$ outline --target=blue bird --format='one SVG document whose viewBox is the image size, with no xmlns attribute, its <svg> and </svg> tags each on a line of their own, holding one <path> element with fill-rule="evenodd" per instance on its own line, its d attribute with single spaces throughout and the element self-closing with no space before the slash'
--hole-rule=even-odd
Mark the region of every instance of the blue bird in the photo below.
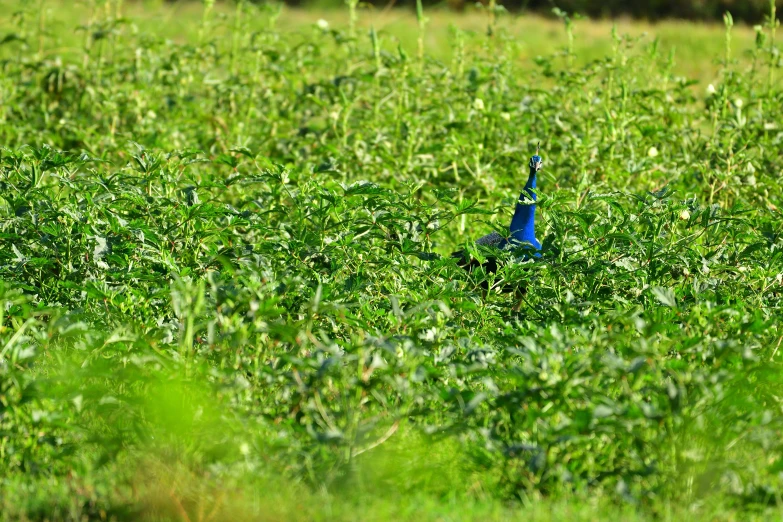
<svg viewBox="0 0 783 522">
<path fill-rule="evenodd" d="M 515 212 L 510 224 L 508 238 L 496 232 L 483 236 L 475 242 L 476 246 L 495 248 L 502 250 L 510 248 L 520 251 L 519 260 L 528 260 L 531 256 L 536 258 L 540 257 L 541 244 L 535 236 L 535 219 L 537 195 L 535 191 L 537 182 L 537 173 L 542 169 L 543 161 L 539 154 L 541 148 L 539 143 L 535 155 L 529 160 L 529 176 L 516 205 Z M 483 264 L 471 258 L 466 249 L 452 253 L 452 258 L 456 259 L 459 266 L 470 272 L 482 265 L 486 273 L 494 273 L 498 270 L 497 257 L 489 255 Z M 488 290 L 488 283 L 484 280 L 482 287 Z M 509 291 L 514 287 L 504 287 L 504 291 Z"/>
</svg>

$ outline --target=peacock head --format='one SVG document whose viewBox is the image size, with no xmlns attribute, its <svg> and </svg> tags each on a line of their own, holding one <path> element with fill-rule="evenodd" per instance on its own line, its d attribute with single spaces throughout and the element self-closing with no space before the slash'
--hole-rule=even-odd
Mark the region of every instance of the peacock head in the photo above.
<svg viewBox="0 0 783 522">
<path fill-rule="evenodd" d="M 530 159 L 529 166 L 531 170 L 531 174 L 537 173 L 541 169 L 543 165 L 543 161 L 539 154 L 540 150 L 540 142 L 537 146 L 536 154 Z"/>
</svg>

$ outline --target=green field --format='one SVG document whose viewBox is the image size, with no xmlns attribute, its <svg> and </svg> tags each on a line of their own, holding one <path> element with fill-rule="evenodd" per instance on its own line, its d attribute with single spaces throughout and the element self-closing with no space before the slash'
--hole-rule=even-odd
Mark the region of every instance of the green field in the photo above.
<svg viewBox="0 0 783 522">
<path fill-rule="evenodd" d="M 488 12 L 303 11 L 273 5 L 41 0 L 0 2 L 0 391 L 0 520 L 738 520 L 783 518 L 783 274 L 781 61 L 773 23 L 759 28 L 535 18 Z M 538 181 L 537 236 L 543 245 L 541 259 L 525 264 L 503 251 L 497 274 L 463 272 L 448 254 L 465 246 L 479 261 L 492 253 L 471 243 L 494 229 L 504 234 L 538 142 L 545 164 Z M 528 288 L 525 297 L 501 291 L 508 285 Z"/>
</svg>

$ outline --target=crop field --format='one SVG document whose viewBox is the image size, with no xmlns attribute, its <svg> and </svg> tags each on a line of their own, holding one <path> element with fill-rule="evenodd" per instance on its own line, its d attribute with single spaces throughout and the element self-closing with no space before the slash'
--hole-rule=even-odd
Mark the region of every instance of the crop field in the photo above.
<svg viewBox="0 0 783 522">
<path fill-rule="evenodd" d="M 774 14 L 756 28 L 726 25 L 589 21 L 561 13 L 549 20 L 481 9 L 465 14 L 362 9 L 350 1 L 343 11 L 303 11 L 272 3 L 0 1 L 0 459 L 0 520 L 341 520 L 762 520 L 783 518 L 783 185 L 783 76 Z M 542 256 L 527 262 L 472 244 L 490 231 L 505 235 L 538 142 L 544 167 L 538 176 L 536 233 Z M 463 248 L 478 261 L 497 255 L 498 271 L 463 271 L 449 254 Z"/>
</svg>

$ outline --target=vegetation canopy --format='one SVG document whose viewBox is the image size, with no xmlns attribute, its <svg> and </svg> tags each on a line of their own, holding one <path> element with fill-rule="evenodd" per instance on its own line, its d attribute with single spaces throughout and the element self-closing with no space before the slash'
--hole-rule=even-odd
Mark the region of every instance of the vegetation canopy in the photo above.
<svg viewBox="0 0 783 522">
<path fill-rule="evenodd" d="M 157 25 L 136 23 L 133 8 L 118 1 L 89 2 L 72 10 L 45 1 L 16 3 L 0 38 L 0 509 L 8 519 L 347 520 L 388 519 L 506 519 L 523 509 L 555 518 L 780 516 L 783 481 L 781 326 L 783 223 L 780 219 L 783 105 L 774 6 L 747 49 L 737 45 L 731 15 L 716 37 L 715 78 L 709 86 L 678 74 L 677 51 L 652 38 L 611 31 L 609 53 L 594 60 L 580 56 L 579 19 L 558 10 L 563 29 L 547 52 L 523 60 L 524 42 L 491 10 L 476 33 L 453 26 L 437 52 L 428 50 L 429 19 L 420 4 L 411 46 L 388 31 L 362 25 L 355 1 L 340 24 L 321 21 L 286 30 L 280 6 L 239 2 L 231 9 L 206 1 L 197 10 L 163 11 Z M 506 229 L 539 141 L 545 168 L 538 173 L 536 235 L 542 243 L 541 258 L 521 265 L 508 251 L 497 256 L 497 270 L 464 272 L 448 253 L 461 248 L 481 263 L 488 250 L 470 246 L 480 235 Z M 508 285 L 528 288 L 518 312 L 514 295 L 498 291 Z M 173 32 L 184 19 L 192 29 Z"/>
</svg>

